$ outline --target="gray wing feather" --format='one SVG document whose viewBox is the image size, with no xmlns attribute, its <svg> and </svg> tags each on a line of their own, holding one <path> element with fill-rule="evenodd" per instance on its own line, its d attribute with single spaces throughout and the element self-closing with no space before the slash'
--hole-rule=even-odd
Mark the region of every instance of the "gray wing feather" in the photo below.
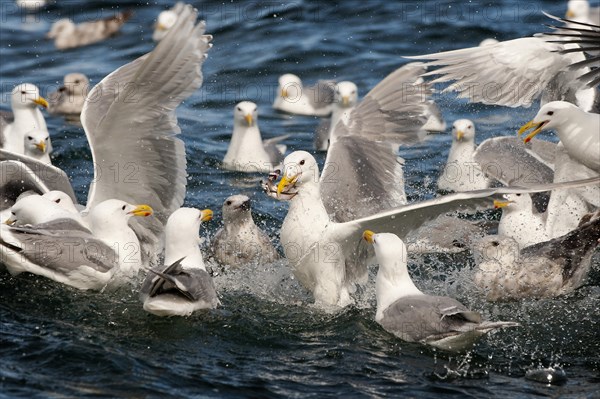
<svg viewBox="0 0 600 399">
<path fill-rule="evenodd" d="M 439 75 L 432 83 L 455 82 L 443 91 L 458 91 L 458 98 L 467 98 L 472 102 L 513 107 L 522 106 L 529 107 L 546 89 L 549 82 L 572 62 L 571 58 L 558 52 L 563 49 L 563 45 L 547 42 L 540 38 L 528 37 L 498 43 L 488 46 L 468 48 L 432 54 L 406 58 L 428 60 L 426 66 L 435 68 L 423 76 Z M 560 99 L 565 93 L 550 93 L 548 101 Z"/>
<path fill-rule="evenodd" d="M 324 80 L 318 82 L 313 86 L 305 88 L 310 102 L 315 109 L 320 109 L 325 108 L 329 106 L 333 103 L 334 99 L 335 90 L 336 82 Z"/>
<path fill-rule="evenodd" d="M 77 204 L 77 200 L 75 194 L 68 177 L 65 172 L 58 168 L 49 164 L 46 164 L 28 156 L 17 154 L 4 150 L 0 150 L 0 161 L 14 161 L 19 163 L 18 169 L 13 169 L 13 166 L 18 164 L 10 164 L 10 169 L 4 170 L 1 180 L 7 180 L 24 179 L 30 181 L 45 193 L 48 190 L 57 190 L 66 193 Z M 3 174 L 6 170 L 6 175 Z"/>
<path fill-rule="evenodd" d="M 6 246 L 10 245 L 13 251 L 18 251 L 22 256 L 30 261 L 43 267 L 65 275 L 82 266 L 87 266 L 100 272 L 105 273 L 118 266 L 118 258 L 114 250 L 82 229 L 80 225 L 69 227 L 68 221 L 59 221 L 30 227 L 19 227 L 11 228 L 11 234 L 19 240 L 18 244 L 5 242 L 4 238 L 0 238 L 0 242 Z"/>
<path fill-rule="evenodd" d="M 154 269 L 149 271 L 157 276 L 149 274 L 144 284 L 143 291 L 148 293 L 151 298 L 166 293 L 177 294 L 186 298 L 191 301 L 205 301 L 212 304 L 217 298 L 215 287 L 211 277 L 206 271 L 199 269 L 184 270 L 180 264 L 183 258 L 169 266 L 162 272 Z"/>
<path fill-rule="evenodd" d="M 584 60 L 571 64 L 569 68 L 574 70 L 590 67 L 594 68 L 589 71 L 585 68 L 585 73 L 579 77 L 579 80 L 586 84 L 587 87 L 593 88 L 597 86 L 600 82 L 600 20 L 596 21 L 592 24 L 578 22 L 567 19 L 559 18 L 545 13 L 546 16 L 560 22 L 566 23 L 566 26 L 550 26 L 555 32 L 544 34 L 547 41 L 552 43 L 575 44 L 580 47 L 577 49 L 567 49 L 560 52 L 564 53 L 579 52 L 591 54 Z M 600 19 L 600 8 L 596 8 L 590 10 L 596 19 Z"/>
<path fill-rule="evenodd" d="M 264 140 L 263 141 L 263 146 L 268 155 L 273 165 L 279 165 L 283 162 L 285 150 L 282 152 L 281 150 L 285 147 L 278 143 L 290 137 L 290 135 L 284 135 Z"/>
<path fill-rule="evenodd" d="M 326 209 L 333 214 L 336 221 L 346 221 L 405 203 L 403 170 L 396 153 L 396 145 L 416 142 L 424 132 L 421 128 L 426 121 L 429 108 L 428 95 L 432 92 L 427 85 L 416 83 L 425 69 L 421 63 L 411 63 L 400 68 L 389 75 L 370 91 L 360 104 L 351 112 L 348 125 L 341 122 L 336 125 L 330 144 L 321 179 L 321 193 Z"/>
<path fill-rule="evenodd" d="M 598 246 L 600 237 L 600 218 L 597 218 L 582 225 L 575 230 L 561 237 L 545 242 L 533 245 L 525 248 L 521 251 L 520 257 L 525 265 L 528 258 L 541 257 L 545 258 L 553 262 L 561 264 L 563 271 L 563 284 L 572 283 L 576 285 L 587 276 L 591 263 L 589 259 L 583 260 Z M 574 276 L 576 281 L 571 281 Z"/>
<path fill-rule="evenodd" d="M 329 140 L 329 133 L 331 122 L 331 118 L 324 118 L 320 120 L 320 121 L 316 129 L 314 137 L 314 149 L 318 150 L 329 147 L 325 143 Z"/>
<path fill-rule="evenodd" d="M 106 199 L 117 198 L 132 203 L 147 203 L 155 210 L 155 217 L 137 221 L 145 229 L 144 236 L 153 237 L 152 245 L 158 245 L 159 240 L 157 234 L 170 214 L 183 204 L 186 184 L 186 159 L 183 141 L 175 137 L 180 131 L 175 113 L 176 107 L 202 84 L 201 66 L 210 47 L 210 36 L 204 36 L 205 22 L 194 25 L 197 14 L 190 5 L 182 9 L 176 24 L 153 51 L 118 69 L 105 78 L 90 91 L 81 116 L 96 167 L 94 179 L 88 197 L 88 209 Z M 119 168 L 119 179 L 102 178 L 101 174 L 115 168 Z"/>
<path fill-rule="evenodd" d="M 338 137 L 347 134 L 367 137 L 371 140 L 383 140 L 399 144 L 415 143 L 421 140 L 423 136 L 422 126 L 427 122 L 430 104 L 428 98 L 432 92 L 428 84 L 418 84 L 419 76 L 426 71 L 422 63 L 410 63 L 394 71 L 372 89 L 350 114 L 347 131 L 338 129 L 345 124 L 337 124 L 332 135 L 332 141 Z"/>
<path fill-rule="evenodd" d="M 474 154 L 474 158 L 486 175 L 499 181 L 506 185 L 512 185 L 525 186 L 531 184 L 553 183 L 554 177 L 553 162 L 551 167 L 544 162 L 552 158 L 556 149 L 556 144 L 534 139 L 529 144 L 524 144 L 522 140 L 516 137 L 495 137 L 486 140 L 480 144 Z M 536 153 L 541 152 L 541 156 Z"/>
<path fill-rule="evenodd" d="M 0 148 L 3 148 L 5 143 L 4 132 L 5 128 L 11 123 L 14 121 L 14 115 L 12 112 L 8 111 L 0 110 Z"/>
<path fill-rule="evenodd" d="M 478 209 L 490 209 L 490 196 L 514 193 L 532 193 L 549 191 L 555 189 L 563 189 L 579 187 L 592 186 L 600 184 L 600 176 L 592 178 L 568 182 L 537 185 L 531 185 L 527 188 L 515 187 L 501 187 L 451 194 L 385 211 L 374 215 L 338 225 L 338 236 L 350 246 L 346 248 L 350 252 L 364 230 L 368 229 L 378 232 L 393 232 L 403 239 L 411 231 L 417 229 L 425 222 L 433 219 L 442 214 L 451 213 L 459 211 L 467 211 L 471 212 Z"/>
<path fill-rule="evenodd" d="M 416 295 L 401 298 L 388 307 L 383 313 L 383 318 L 380 322 L 385 329 L 406 340 L 415 342 L 439 339 L 445 336 L 458 334 L 472 329 L 483 320 L 477 312 L 472 312 L 459 302 L 452 298 L 423 295 Z"/>
<path fill-rule="evenodd" d="M 398 176 L 402 174 L 400 161 L 391 144 L 384 142 L 372 142 L 365 138 L 352 136 L 343 136 L 334 141 L 330 147 L 320 184 L 321 197 L 331 219 L 337 222 L 344 222 L 367 216 L 405 203 L 404 184 L 403 179 Z"/>
</svg>

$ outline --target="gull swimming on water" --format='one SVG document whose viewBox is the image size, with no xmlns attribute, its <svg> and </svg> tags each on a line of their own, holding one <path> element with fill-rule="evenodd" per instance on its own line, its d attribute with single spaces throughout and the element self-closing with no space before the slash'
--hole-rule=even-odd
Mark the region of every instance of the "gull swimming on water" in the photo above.
<svg viewBox="0 0 600 399">
<path fill-rule="evenodd" d="M 334 98 L 331 107 L 331 118 L 323 121 L 319 126 L 316 131 L 314 142 L 315 149 L 319 151 L 326 151 L 329 146 L 329 141 L 332 136 L 336 126 L 339 121 L 348 122 L 349 116 L 352 111 L 358 102 L 358 89 L 355 83 L 347 81 L 342 81 L 335 85 Z"/>
<path fill-rule="evenodd" d="M 33 131 L 40 132 L 47 132 L 46 120 L 37 106 L 48 107 L 48 102 L 40 95 L 38 87 L 32 84 L 25 83 L 19 85 L 14 88 L 11 94 L 11 103 L 12 113 L 3 113 L 0 117 L 0 144 L 2 149 L 8 151 L 18 154 L 25 154 L 25 148 L 26 134 Z"/>
<path fill-rule="evenodd" d="M 85 100 L 89 91 L 89 80 L 84 74 L 78 73 L 71 73 L 66 75 L 65 75 L 62 86 L 48 96 L 48 100 L 49 104 L 48 111 L 51 114 L 55 114 L 71 116 L 79 116 L 83 108 Z"/>
<path fill-rule="evenodd" d="M 139 238 L 139 252 L 145 265 L 151 262 L 160 249 L 160 240 L 167 217 L 183 204 L 186 188 L 186 164 L 184 144 L 176 136 L 180 131 L 175 114 L 176 107 L 202 84 L 201 66 L 205 59 L 211 37 L 204 34 L 205 22 L 196 23 L 197 12 L 190 6 L 183 9 L 177 23 L 153 51 L 118 69 L 106 77 L 91 90 L 89 97 L 96 101 L 86 101 L 81 117 L 94 162 L 94 179 L 90 187 L 85 212 L 92 214 L 96 207 L 108 200 L 116 199 L 131 204 L 147 203 L 155 212 L 154 218 L 143 218 L 141 222 L 132 221 L 131 226 Z M 133 95 L 138 97 L 140 101 L 120 101 Z M 1 252 L 12 250 L 9 243 L 0 247 Z M 122 246 L 129 241 L 113 241 Z M 59 233 L 58 243 L 62 242 L 60 238 L 68 233 Z M 58 235 L 47 227 L 51 235 Z M 105 175 L 111 171 L 119 174 Z M 115 239 L 120 238 L 115 230 Z M 70 186 L 67 180 L 64 184 Z"/>
<path fill-rule="evenodd" d="M 237 104 L 234 109 L 234 126 L 231 139 L 225 156 L 222 164 L 225 169 L 249 173 L 264 172 L 271 172 L 276 166 L 280 165 L 287 147 L 279 142 L 290 136 L 286 135 L 269 139 L 263 141 L 261 135 L 258 125 L 258 120 L 257 105 L 249 101 L 244 101 Z"/>
<path fill-rule="evenodd" d="M 475 142 L 475 125 L 471 120 L 465 119 L 459 119 L 453 123 L 452 134 L 452 143 L 444 170 L 438 181 L 438 189 L 448 191 L 469 191 L 486 188 L 490 186 L 491 182 L 485 175 L 480 166 L 473 158 L 476 149 Z"/>
<path fill-rule="evenodd" d="M 216 233 L 211 246 L 213 250 L 215 259 L 222 265 L 233 267 L 240 267 L 254 262 L 260 264 L 268 264 L 280 258 L 268 235 L 255 224 L 251 212 L 251 199 L 244 195 L 235 195 L 227 198 L 223 204 L 222 210 L 224 226 Z"/>
<path fill-rule="evenodd" d="M 449 351 L 458 352 L 470 349 L 477 340 L 487 333 L 502 328 L 519 326 L 517 322 L 491 321 L 484 321 L 480 313 L 471 311 L 458 301 L 449 297 L 428 295 L 419 290 L 412 281 L 407 268 L 407 250 L 403 241 L 396 235 L 389 233 L 376 234 L 366 229 L 363 234 L 363 238 L 373 245 L 379 267 L 376 279 L 376 292 L 377 302 L 376 321 L 387 331 L 408 342 L 419 342 Z"/>
<path fill-rule="evenodd" d="M 127 20 L 130 19 L 133 13 L 129 11 L 117 13 L 113 16 L 104 19 L 89 21 L 77 24 L 68 18 L 60 19 L 52 24 L 51 28 L 46 37 L 54 40 L 55 47 L 60 50 L 74 48 L 89 45 L 106 39 L 116 34 Z"/>
<path fill-rule="evenodd" d="M 573 231 L 563 236 L 522 249 L 516 241 L 509 237 L 498 235 L 488 236 L 475 243 L 472 248 L 477 266 L 473 282 L 485 292 L 487 299 L 491 301 L 514 300 L 529 298 L 544 298 L 560 296 L 571 292 L 583 284 L 591 267 L 591 261 L 595 248 L 599 245 L 600 233 L 600 218 L 585 222 Z"/>
<path fill-rule="evenodd" d="M 206 270 L 200 248 L 200 239 L 198 232 L 201 222 L 211 220 L 213 212 L 208 209 L 202 211 L 192 208 L 179 208 L 169 218 L 165 227 L 165 252 L 164 267 L 151 269 L 142 286 L 140 294 L 144 309 L 148 312 L 160 316 L 189 316 L 196 310 L 216 308 L 220 303 L 211 277 Z"/>
<path fill-rule="evenodd" d="M 114 276 L 114 285 L 120 285 L 124 280 L 134 278 L 142 266 L 142 259 L 139 241 L 135 233 L 128 225 L 129 218 L 133 216 L 150 216 L 153 210 L 146 205 L 135 206 L 123 201 L 114 199 L 103 201 L 92 209 L 89 216 L 91 232 L 77 221 L 70 218 L 63 218 L 33 226 L 11 227 L 4 224 L 0 226 L 2 233 L 0 240 L 0 248 L 3 261 L 10 273 L 14 275 L 24 272 L 28 272 L 46 277 L 58 282 L 83 290 L 102 290 Z M 47 211 L 47 208 L 38 209 L 26 208 L 23 212 Z M 39 199 L 34 195 L 23 199 Z M 59 207 L 51 201 L 45 202 Z"/>
<path fill-rule="evenodd" d="M 171 9 L 160 12 L 157 18 L 157 21 L 154 27 L 154 31 L 152 37 L 155 42 L 157 42 L 163 39 L 171 28 L 174 26 L 180 13 L 182 9 L 186 4 L 182 2 L 177 2 Z"/>
<path fill-rule="evenodd" d="M 278 80 L 278 87 L 276 96 L 273 103 L 273 108 L 279 111 L 300 115 L 325 117 L 331 113 L 331 105 L 333 101 L 335 82 L 331 81 L 320 81 L 313 86 L 308 87 L 304 87 L 300 78 L 293 74 L 288 73 L 280 76 Z"/>
</svg>

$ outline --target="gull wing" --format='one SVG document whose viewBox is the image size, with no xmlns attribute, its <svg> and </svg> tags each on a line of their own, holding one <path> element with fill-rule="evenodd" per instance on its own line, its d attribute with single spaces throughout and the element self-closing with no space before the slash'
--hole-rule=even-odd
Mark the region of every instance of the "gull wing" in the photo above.
<svg viewBox="0 0 600 399">
<path fill-rule="evenodd" d="M 454 82 L 443 91 L 458 91 L 458 97 L 485 104 L 513 107 L 530 107 L 533 101 L 540 97 L 549 85 L 560 86 L 554 79 L 574 61 L 572 56 L 560 53 L 564 46 L 558 43 L 550 43 L 541 38 L 527 37 L 497 43 L 489 46 L 475 47 L 404 58 L 426 60 L 428 69 L 433 69 L 422 76 L 440 75 L 430 83 Z M 549 93 L 549 101 L 563 99 L 568 94 L 564 93 Z M 564 76 L 563 80 L 575 86 L 568 89 L 579 89 L 583 85 L 571 80 L 569 76 Z"/>
<path fill-rule="evenodd" d="M 25 155 L 18 154 L 0 149 L 0 162 L 9 161 L 12 163 L 3 164 L 2 174 L 0 178 L 3 183 L 10 181 L 16 183 L 20 180 L 27 181 L 36 186 L 41 193 L 53 190 L 61 191 L 67 194 L 77 204 L 77 200 L 75 194 L 68 177 L 64 171 L 50 164 L 47 164 Z"/>
<path fill-rule="evenodd" d="M 426 71 L 421 63 L 411 63 L 397 69 L 373 88 L 351 113 L 347 125 L 342 120 L 335 126 L 320 182 L 322 198 L 325 206 L 336 222 L 347 221 L 406 203 L 402 165 L 395 150 L 399 144 L 407 144 L 419 141 L 425 133 L 422 128 L 427 121 L 430 105 L 428 97 L 431 93 L 429 86 L 420 82 L 420 75 Z"/>
<path fill-rule="evenodd" d="M 182 8 L 176 24 L 153 51 L 118 69 L 105 78 L 90 91 L 80 117 L 91 148 L 94 164 L 94 178 L 88 195 L 87 210 L 106 199 L 117 198 L 134 204 L 147 203 L 155 210 L 155 217 L 132 222 L 132 229 L 151 241 L 142 252 L 147 256 L 155 252 L 160 232 L 169 215 L 183 204 L 186 188 L 186 161 L 184 144 L 176 135 L 180 133 L 174 109 L 200 87 L 203 79 L 201 68 L 210 47 L 210 36 L 204 35 L 205 25 L 203 21 L 195 24 L 197 13 L 190 5 Z"/>
</svg>

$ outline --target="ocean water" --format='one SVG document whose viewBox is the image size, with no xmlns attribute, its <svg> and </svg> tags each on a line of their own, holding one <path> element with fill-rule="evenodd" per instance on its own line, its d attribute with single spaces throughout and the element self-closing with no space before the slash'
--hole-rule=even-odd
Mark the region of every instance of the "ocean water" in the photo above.
<svg viewBox="0 0 600 399">
<path fill-rule="evenodd" d="M 14 278 L 0 270 L 0 397 L 9 397 L 449 397 L 597 397 L 600 380 L 600 265 L 596 260 L 589 285 L 564 298 L 495 304 L 486 302 L 470 283 L 471 260 L 469 255 L 413 257 L 409 266 L 419 287 L 428 292 L 453 296 L 490 319 L 519 321 L 523 326 L 492 334 L 467 354 L 454 355 L 398 340 L 375 324 L 374 280 L 360 293 L 356 305 L 332 314 L 313 307 L 309 297 L 292 277 L 285 262 L 217 273 L 215 280 L 224 307 L 187 318 L 160 318 L 144 313 L 135 287 L 111 293 L 84 293 L 29 274 Z M 260 175 L 244 175 L 219 169 L 231 130 L 233 106 L 240 100 L 254 100 L 259 106 L 259 122 L 264 138 L 289 133 L 288 149 L 312 150 L 312 134 L 319 120 L 278 114 L 270 108 L 280 73 L 295 72 L 307 82 L 330 78 L 355 81 L 362 95 L 412 55 L 472 46 L 491 36 L 503 41 L 547 30 L 541 10 L 563 16 L 567 1 L 362 1 L 318 2 L 297 0 L 290 2 L 262 1 L 194 1 L 215 40 L 204 67 L 204 86 L 177 109 L 188 156 L 188 184 L 186 205 L 215 210 L 215 218 L 200 234 L 210 237 L 218 229 L 221 203 L 227 196 L 239 193 L 251 196 L 255 220 L 276 239 L 287 205 L 268 198 L 259 191 Z M 23 13 L 11 1 L 0 1 L 0 89 L 2 106 L 7 108 L 11 89 L 23 81 L 37 84 L 45 95 L 60 85 L 64 74 L 77 71 L 90 76 L 93 85 L 115 69 L 153 49 L 152 25 L 158 13 L 171 5 L 166 1 L 58 1 L 36 13 Z M 451 94 L 435 94 L 447 123 L 459 118 L 470 118 L 477 124 L 477 142 L 497 135 L 511 135 L 536 113 L 536 107 L 515 109 L 468 104 Z M 58 52 L 44 36 L 52 22 L 64 16 L 80 21 L 111 16 L 116 10 L 133 9 L 134 16 L 117 36 L 99 44 Z M 85 201 L 92 172 L 91 156 L 82 129 L 56 117 L 46 117 L 54 145 L 53 163 L 68 172 L 80 201 Z M 406 160 L 407 189 L 411 201 L 435 196 L 435 183 L 452 139 L 446 133 L 400 152 Z M 551 385 L 525 378 L 548 367 L 562 367 L 567 377 L 561 384 Z M 544 138 L 556 141 L 551 133 Z"/>
</svg>

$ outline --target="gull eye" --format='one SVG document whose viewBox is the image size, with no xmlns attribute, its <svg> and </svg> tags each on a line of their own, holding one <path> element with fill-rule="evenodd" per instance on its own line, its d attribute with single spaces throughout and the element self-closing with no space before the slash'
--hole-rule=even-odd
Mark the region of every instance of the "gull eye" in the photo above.
<svg viewBox="0 0 600 399">
<path fill-rule="evenodd" d="M 26 137 L 29 139 L 27 140 L 33 140 L 33 137 L 31 136 Z"/>
<path fill-rule="evenodd" d="M 351 94 L 355 94 L 356 92 L 356 90 L 352 90 Z"/>
<path fill-rule="evenodd" d="M 522 195 L 519 193 L 515 195 L 518 197 L 519 197 Z"/>
<path fill-rule="evenodd" d="M 61 199 L 59 199 L 61 198 L 57 199 L 56 198 L 55 203 L 60 203 Z"/>
<path fill-rule="evenodd" d="M 472 125 L 470 125 L 466 128 L 471 129 L 472 127 Z"/>
<path fill-rule="evenodd" d="M 14 211 L 11 211 L 12 216 L 13 215 L 16 215 Z"/>
<path fill-rule="evenodd" d="M 304 165 L 305 164 L 305 160 L 301 160 L 299 163 L 300 165 Z"/>
<path fill-rule="evenodd" d="M 21 94 L 25 95 L 26 93 L 26 91 L 21 91 Z"/>
<path fill-rule="evenodd" d="M 547 114 L 548 116 L 552 116 L 554 113 L 554 111 L 548 111 Z"/>
<path fill-rule="evenodd" d="M 229 200 L 227 202 L 226 200 L 226 205 L 229 206 L 233 203 Z"/>
<path fill-rule="evenodd" d="M 242 111 L 241 107 L 238 106 L 237 109 L 238 111 Z"/>
<path fill-rule="evenodd" d="M 123 205 L 121 209 L 124 210 L 126 209 L 126 205 Z"/>
<path fill-rule="evenodd" d="M 500 245 L 498 241 L 493 241 L 491 242 L 492 246 L 496 247 Z"/>
<path fill-rule="evenodd" d="M 78 84 L 80 83 L 80 80 L 76 79 L 78 80 L 74 80 L 76 81 L 73 83 Z"/>
</svg>

